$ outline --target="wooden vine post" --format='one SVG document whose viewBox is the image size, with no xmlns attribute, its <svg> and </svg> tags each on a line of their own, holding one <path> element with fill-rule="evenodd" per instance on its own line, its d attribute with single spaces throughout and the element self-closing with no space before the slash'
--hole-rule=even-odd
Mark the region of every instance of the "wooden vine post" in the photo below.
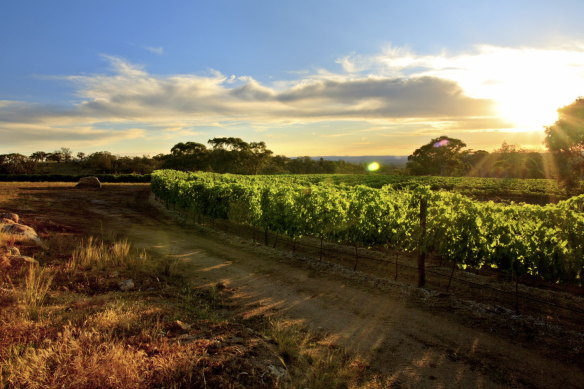
<svg viewBox="0 0 584 389">
<path fill-rule="evenodd" d="M 418 247 L 419 254 L 418 259 L 418 287 L 425 287 L 425 263 L 426 251 L 425 244 L 426 232 L 427 210 L 427 199 L 423 196 L 420 200 L 420 235 Z"/>
</svg>

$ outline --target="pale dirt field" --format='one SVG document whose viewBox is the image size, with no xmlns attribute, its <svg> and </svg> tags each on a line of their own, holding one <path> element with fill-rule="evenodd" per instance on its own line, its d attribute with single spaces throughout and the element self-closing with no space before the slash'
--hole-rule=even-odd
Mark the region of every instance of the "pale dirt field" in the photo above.
<svg viewBox="0 0 584 389">
<path fill-rule="evenodd" d="M 584 350 L 576 350 L 580 357 L 562 360 L 561 350 L 546 350 L 536 337 L 530 340 L 491 330 L 458 312 L 449 312 L 448 308 L 434 309 L 422 293 L 406 286 L 383 290 L 349 279 L 333 271 L 321 270 L 308 262 L 292 259 L 289 254 L 205 228 L 182 226 L 150 203 L 147 185 L 105 185 L 102 191 L 74 190 L 71 184 L 48 184 L 0 183 L 0 209 L 19 213 L 33 223 L 47 220 L 73 231 L 114 233 L 126 236 L 137 246 L 191 263 L 192 277 L 212 285 L 221 283 L 232 291 L 235 308 L 245 317 L 263 314 L 274 315 L 304 324 L 316 331 L 327 334 L 331 347 L 342 346 L 351 352 L 360 354 L 372 369 L 377 370 L 385 387 L 410 388 L 584 388 L 584 374 L 581 355 Z M 40 207 L 46 210 L 42 215 L 34 211 Z"/>
</svg>

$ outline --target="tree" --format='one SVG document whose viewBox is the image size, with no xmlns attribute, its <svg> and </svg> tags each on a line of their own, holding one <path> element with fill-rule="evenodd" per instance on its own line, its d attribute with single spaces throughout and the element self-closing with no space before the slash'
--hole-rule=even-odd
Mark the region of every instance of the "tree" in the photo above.
<svg viewBox="0 0 584 389">
<path fill-rule="evenodd" d="M 64 162 L 70 162 L 72 159 L 72 152 L 70 148 L 62 147 L 61 146 L 60 153 L 62 154 Z"/>
<path fill-rule="evenodd" d="M 559 118 L 553 125 L 546 127 L 545 133 L 546 133 L 545 143 L 548 149 L 553 155 L 559 171 L 559 179 L 565 185 L 567 192 L 572 192 L 577 185 L 578 180 L 584 175 L 584 98 L 580 97 L 571 104 L 558 109 Z"/>
<path fill-rule="evenodd" d="M 260 142 L 250 142 L 248 150 L 249 154 L 246 159 L 248 160 L 248 166 L 249 172 L 253 174 L 257 174 L 265 167 L 266 167 L 273 152 L 267 148 L 266 144 L 262 141 Z"/>
<path fill-rule="evenodd" d="M 192 155 L 204 153 L 208 150 L 206 148 L 204 144 L 193 142 L 187 142 L 185 143 L 181 142 L 171 147 L 171 154 L 174 156 L 179 156 Z"/>
<path fill-rule="evenodd" d="M 48 155 L 49 154 L 43 151 L 38 151 L 33 153 L 32 153 L 29 158 L 34 161 L 37 162 L 43 162 L 47 159 Z"/>
<path fill-rule="evenodd" d="M 222 173 L 226 172 L 244 174 L 256 174 L 268 164 L 269 159 L 273 153 L 266 146 L 264 142 L 255 142 L 247 143 L 240 138 L 228 137 L 212 138 L 208 142 L 212 147 L 210 154 L 210 162 L 212 170 Z"/>
<path fill-rule="evenodd" d="M 541 154 L 524 149 L 517 145 L 514 145 L 503 142 L 501 148 L 494 151 L 492 155 L 493 157 L 493 164 L 492 171 L 496 177 L 531 178 L 544 178 L 543 158 Z"/>
<path fill-rule="evenodd" d="M 0 155 L 0 173 L 5 174 L 34 174 L 36 167 L 36 162 L 32 159 L 24 155 L 16 153 Z"/>
<path fill-rule="evenodd" d="M 99 173 L 116 173 L 116 165 L 117 157 L 109 152 L 107 151 L 102 151 L 93 153 L 87 157 L 83 163 L 84 166 L 89 168 Z"/>
<path fill-rule="evenodd" d="M 193 142 L 187 142 L 185 143 L 181 142 L 171 147 L 171 154 L 164 156 L 155 158 L 161 158 L 163 162 L 163 167 L 173 169 L 188 170 L 192 171 L 199 170 L 206 170 L 208 163 L 208 156 L 209 152 L 204 144 Z"/>
<path fill-rule="evenodd" d="M 46 158 L 47 161 L 53 161 L 59 163 L 63 161 L 64 160 L 64 156 L 62 152 L 60 151 L 56 151 L 52 153 L 49 153 Z"/>
<path fill-rule="evenodd" d="M 411 174 L 418 175 L 432 175 L 451 176 L 462 175 L 468 170 L 468 166 L 464 163 L 464 156 L 469 152 L 461 150 L 467 146 L 461 140 L 445 136 L 441 136 L 438 138 L 434 138 L 427 144 L 415 150 L 413 154 L 408 157 L 407 167 Z"/>
</svg>

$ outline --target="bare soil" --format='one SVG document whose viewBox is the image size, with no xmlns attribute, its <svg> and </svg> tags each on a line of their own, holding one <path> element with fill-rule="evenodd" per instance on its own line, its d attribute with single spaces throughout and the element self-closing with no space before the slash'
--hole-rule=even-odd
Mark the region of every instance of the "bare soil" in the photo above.
<svg viewBox="0 0 584 389">
<path fill-rule="evenodd" d="M 134 245 L 192 263 L 193 277 L 212 285 L 222 285 L 233 291 L 234 307 L 242 317 L 252 320 L 259 315 L 272 315 L 303 324 L 325 335 L 330 347 L 342 346 L 354 353 L 360 354 L 370 369 L 378 373 L 377 387 L 414 388 L 584 388 L 583 327 L 568 329 L 511 313 L 494 311 L 461 295 L 453 296 L 422 290 L 397 283 L 385 283 L 382 288 L 368 277 L 348 277 L 336 267 L 301 258 L 205 227 L 183 226 L 149 201 L 149 185 L 136 184 L 126 185 L 106 184 L 102 190 L 73 190 L 73 184 L 9 183 L 0 185 L 0 208 L 18 213 L 42 235 L 53 230 L 119 234 L 128 237 Z"/>
</svg>

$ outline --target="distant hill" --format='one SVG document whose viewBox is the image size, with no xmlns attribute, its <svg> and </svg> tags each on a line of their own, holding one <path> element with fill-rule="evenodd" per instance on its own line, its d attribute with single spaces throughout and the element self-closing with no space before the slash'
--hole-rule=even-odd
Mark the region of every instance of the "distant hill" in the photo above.
<svg viewBox="0 0 584 389">
<path fill-rule="evenodd" d="M 350 163 L 358 163 L 356 164 L 366 163 L 377 162 L 384 166 L 404 167 L 407 162 L 407 156 L 390 156 L 387 155 L 383 156 L 323 156 L 311 157 L 316 160 L 322 158 L 325 160 L 331 160 L 335 161 L 339 160 L 343 160 Z"/>
</svg>

